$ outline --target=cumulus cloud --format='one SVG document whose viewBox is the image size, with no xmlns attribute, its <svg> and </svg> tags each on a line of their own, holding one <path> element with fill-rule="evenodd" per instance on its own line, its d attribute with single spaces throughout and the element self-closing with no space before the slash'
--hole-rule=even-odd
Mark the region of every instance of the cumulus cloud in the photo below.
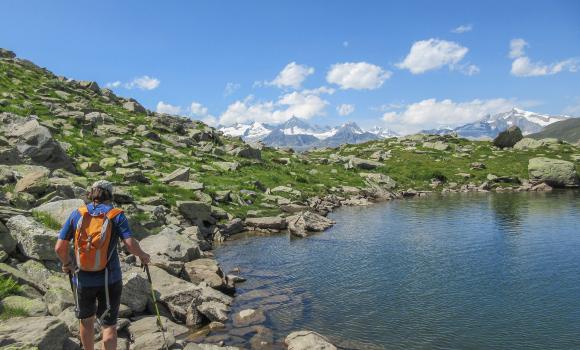
<svg viewBox="0 0 580 350">
<path fill-rule="evenodd" d="M 413 74 L 421 74 L 431 70 L 439 69 L 447 65 L 450 70 L 459 70 L 467 74 L 473 74 L 479 71 L 476 65 L 469 65 L 467 70 L 460 63 L 469 51 L 469 49 L 457 43 L 449 41 L 431 38 L 427 40 L 418 41 L 413 44 L 408 54 L 404 60 L 396 65 L 399 69 L 407 69 Z"/>
<path fill-rule="evenodd" d="M 225 87 L 224 90 L 224 96 L 228 96 L 232 94 L 240 88 L 242 86 L 238 83 L 230 82 L 228 82 Z"/>
<path fill-rule="evenodd" d="M 335 89 L 326 86 L 322 86 L 314 89 L 305 89 L 301 91 L 304 94 L 312 94 L 317 95 L 326 94 L 331 95 L 335 93 Z"/>
<path fill-rule="evenodd" d="M 253 96 L 249 96 L 243 100 L 239 100 L 229 105 L 225 112 L 219 118 L 219 122 L 224 125 L 228 125 L 253 121 L 264 122 L 282 122 L 287 120 L 294 116 L 305 119 L 309 119 L 313 117 L 325 115 L 325 109 L 328 103 L 318 95 L 295 91 L 295 92 L 285 94 L 275 101 L 255 101 Z"/>
<path fill-rule="evenodd" d="M 349 115 L 353 113 L 355 109 L 355 106 L 352 104 L 342 104 L 336 107 L 337 111 L 340 116 L 345 116 Z"/>
<path fill-rule="evenodd" d="M 472 30 L 473 28 L 474 27 L 470 24 L 466 24 L 468 25 L 461 25 L 451 30 L 452 33 L 460 34 L 468 32 Z"/>
<path fill-rule="evenodd" d="M 511 40 L 510 47 L 509 57 L 513 59 L 511 70 L 511 74 L 518 77 L 529 77 L 551 75 L 565 71 L 576 72 L 580 69 L 580 60 L 577 58 L 571 58 L 553 63 L 549 64 L 545 64 L 541 62 L 534 62 L 526 55 L 525 50 L 529 45 L 524 39 L 519 38 Z"/>
<path fill-rule="evenodd" d="M 301 85 L 308 76 L 314 74 L 314 68 L 303 65 L 298 64 L 295 62 L 291 62 L 285 66 L 281 72 L 270 82 L 266 82 L 266 85 L 271 85 L 276 86 L 280 88 L 286 88 L 290 87 L 295 89 L 299 89 Z"/>
<path fill-rule="evenodd" d="M 489 114 L 494 114 L 506 111 L 512 108 L 516 102 L 515 100 L 502 98 L 490 99 L 485 100 L 477 99 L 465 102 L 456 102 L 450 99 L 438 100 L 431 98 L 407 105 L 402 111 L 392 111 L 384 113 L 382 119 L 392 127 L 404 132 L 415 132 L 423 129 L 427 129 L 445 127 L 453 127 L 478 120 Z"/>
<path fill-rule="evenodd" d="M 381 87 L 385 80 L 389 79 L 392 74 L 390 71 L 385 70 L 379 66 L 365 62 L 348 62 L 346 63 L 339 63 L 332 65 L 326 76 L 326 81 L 337 85 L 342 89 L 351 89 L 360 90 L 365 89 L 372 90 Z"/>
<path fill-rule="evenodd" d="M 149 77 L 148 75 L 142 75 L 144 76 L 134 78 L 132 81 L 124 83 L 120 81 L 116 81 L 104 84 L 107 88 L 115 88 L 122 87 L 130 90 L 136 88 L 143 90 L 152 90 L 157 88 L 160 84 L 160 80 L 156 78 Z"/>
<path fill-rule="evenodd" d="M 164 101 L 159 101 L 156 107 L 156 111 L 159 113 L 163 113 L 168 114 L 177 115 L 181 113 L 181 107 L 172 105 L 167 103 L 162 102 Z"/>
<path fill-rule="evenodd" d="M 189 108 L 189 112 L 191 116 L 199 119 L 205 123 L 209 125 L 214 126 L 217 124 L 217 118 L 211 114 L 209 112 L 208 108 L 198 102 L 194 101 L 190 104 Z"/>
</svg>

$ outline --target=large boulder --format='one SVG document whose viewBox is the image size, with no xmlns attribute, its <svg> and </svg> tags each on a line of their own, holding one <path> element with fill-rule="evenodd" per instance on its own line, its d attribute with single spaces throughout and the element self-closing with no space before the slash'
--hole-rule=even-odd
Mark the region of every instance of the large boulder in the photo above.
<svg viewBox="0 0 580 350">
<path fill-rule="evenodd" d="M 57 232 L 47 229 L 37 222 L 30 218 L 22 215 L 18 215 L 9 219 L 6 223 L 11 235 L 18 243 L 19 250 L 28 258 L 42 260 L 49 260 L 56 261 L 57 257 L 54 251 L 54 247 L 57 240 Z"/>
<path fill-rule="evenodd" d="M 205 259 L 197 259 L 185 264 L 184 269 L 184 275 L 185 279 L 197 284 L 204 282 L 208 285 L 213 288 L 219 289 L 225 287 L 225 281 L 223 272 L 215 259 L 203 258 Z"/>
<path fill-rule="evenodd" d="M 215 224 L 216 220 L 211 214 L 211 205 L 200 201 L 177 201 L 176 205 L 179 211 L 183 216 L 191 221 L 198 227 L 204 227 Z"/>
<path fill-rule="evenodd" d="M 71 306 L 75 305 L 74 298 L 72 291 L 64 286 L 55 287 L 48 289 L 43 298 L 48 308 L 49 314 L 56 316 L 63 312 L 63 311 Z"/>
<path fill-rule="evenodd" d="M 200 257 L 201 250 L 198 244 L 190 239 L 186 236 L 180 234 L 168 227 L 159 233 L 148 237 L 144 239 L 140 242 L 143 249 L 151 255 L 151 260 L 152 264 L 161 268 L 175 275 L 180 275 L 184 263 Z"/>
<path fill-rule="evenodd" d="M 75 167 L 58 141 L 53 138 L 47 127 L 41 125 L 36 118 L 20 118 L 6 128 L 6 136 L 15 148 L 21 161 L 33 163 L 42 165 L 52 169 L 63 168 L 70 171 L 75 171 Z"/>
<path fill-rule="evenodd" d="M 144 107 L 136 101 L 128 101 L 124 103 L 123 103 L 122 107 L 126 110 L 131 112 L 140 113 L 146 113 L 146 111 Z"/>
<path fill-rule="evenodd" d="M 5 252 L 8 254 L 10 254 L 14 252 L 17 246 L 17 242 L 9 233 L 9 231 L 7 227 L 0 221 L 0 250 Z"/>
<path fill-rule="evenodd" d="M 227 153 L 238 157 L 239 157 L 251 159 L 261 160 L 261 150 L 252 147 L 248 145 L 244 145 L 236 148 L 229 152 Z"/>
<path fill-rule="evenodd" d="M 60 200 L 46 203 L 38 207 L 32 209 L 32 212 L 43 213 L 48 215 L 57 221 L 62 225 L 64 224 L 71 214 L 72 212 L 85 204 L 83 200 L 79 199 L 68 199 L 64 200 Z"/>
<path fill-rule="evenodd" d="M 123 273 L 123 286 L 121 298 L 121 303 L 128 306 L 134 313 L 139 313 L 144 311 L 147 307 L 151 294 L 150 285 L 147 279 L 143 276 L 144 272 L 136 268 Z"/>
<path fill-rule="evenodd" d="M 48 190 L 49 184 L 48 176 L 49 172 L 47 168 L 40 168 L 27 173 L 23 177 L 18 180 L 14 189 L 15 193 L 23 192 L 28 193 L 39 196 L 43 194 Z"/>
<path fill-rule="evenodd" d="M 376 161 L 354 157 L 349 157 L 345 166 L 346 169 L 350 169 L 357 168 L 367 170 L 371 170 L 384 165 L 383 163 Z"/>
<path fill-rule="evenodd" d="M 162 178 L 160 181 L 167 184 L 168 183 L 175 181 L 189 181 L 190 173 L 190 168 L 186 167 L 187 168 L 179 168 Z"/>
<path fill-rule="evenodd" d="M 576 187 L 580 184 L 578 176 L 576 172 L 574 163 L 558 159 L 554 159 L 543 157 L 529 159 L 528 167 L 529 179 L 532 184 L 536 184 L 544 182 L 553 187 Z"/>
<path fill-rule="evenodd" d="M 520 128 L 516 126 L 512 126 L 504 131 L 499 133 L 497 137 L 493 141 L 494 145 L 499 148 L 511 148 L 523 138 L 523 136 Z"/>
<path fill-rule="evenodd" d="M 423 147 L 425 148 L 436 149 L 434 150 L 444 151 L 449 149 L 449 144 L 442 141 L 436 141 L 434 142 L 425 142 L 423 143 Z"/>
<path fill-rule="evenodd" d="M 287 225 L 286 219 L 282 217 L 277 216 L 275 217 L 268 217 L 250 218 L 246 218 L 245 223 L 246 227 L 250 229 L 256 230 L 277 231 L 286 229 Z"/>
<path fill-rule="evenodd" d="M 368 181 L 375 183 L 386 189 L 392 189 L 396 187 L 397 185 L 396 181 L 394 180 L 390 177 L 381 173 L 360 173 L 359 175 L 364 178 Z"/>
<path fill-rule="evenodd" d="M 531 138 L 523 138 L 514 145 L 513 148 L 518 150 L 531 149 L 536 149 L 542 146 L 544 146 L 544 142 L 542 140 L 538 140 Z"/>
<path fill-rule="evenodd" d="M 320 232 L 325 230 L 331 227 L 335 223 L 334 221 L 323 216 L 309 211 L 306 211 L 299 214 L 291 216 L 286 219 L 288 223 L 288 229 L 291 234 L 300 237 L 306 237 L 309 232 Z"/>
<path fill-rule="evenodd" d="M 332 344 L 323 336 L 315 332 L 311 331 L 299 331 L 289 334 L 285 339 L 285 343 L 289 350 L 335 350 L 338 348 Z"/>
<path fill-rule="evenodd" d="M 64 322 L 53 316 L 44 316 L 40 317 L 13 318 L 8 322 L 4 322 L 0 323 L 0 348 L 25 349 L 61 350 L 70 335 L 70 333 Z"/>
</svg>

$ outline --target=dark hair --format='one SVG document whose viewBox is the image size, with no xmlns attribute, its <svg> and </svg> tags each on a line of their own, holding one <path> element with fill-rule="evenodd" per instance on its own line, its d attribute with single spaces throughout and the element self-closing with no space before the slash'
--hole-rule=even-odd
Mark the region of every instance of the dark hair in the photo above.
<svg viewBox="0 0 580 350">
<path fill-rule="evenodd" d="M 103 203 L 103 202 L 112 200 L 112 195 L 109 191 L 99 187 L 95 187 L 97 188 L 91 188 L 87 195 L 88 199 L 93 202 Z"/>
</svg>

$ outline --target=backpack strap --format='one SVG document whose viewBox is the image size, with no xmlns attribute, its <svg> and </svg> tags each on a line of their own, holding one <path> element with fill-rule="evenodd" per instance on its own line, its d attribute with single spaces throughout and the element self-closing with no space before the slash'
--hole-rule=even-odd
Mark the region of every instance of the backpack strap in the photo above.
<svg viewBox="0 0 580 350">
<path fill-rule="evenodd" d="M 82 206 L 77 209 L 81 215 L 81 216 L 86 214 L 88 213 L 88 209 L 86 205 L 84 205 Z"/>
<path fill-rule="evenodd" d="M 123 213 L 123 210 L 119 208 L 112 208 L 112 209 L 108 211 L 106 215 L 109 220 L 113 220 L 114 218 Z"/>
</svg>

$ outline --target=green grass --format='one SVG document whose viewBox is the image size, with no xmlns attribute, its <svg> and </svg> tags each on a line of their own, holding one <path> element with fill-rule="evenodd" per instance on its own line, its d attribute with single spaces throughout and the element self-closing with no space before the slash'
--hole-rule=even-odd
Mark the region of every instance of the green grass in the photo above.
<svg viewBox="0 0 580 350">
<path fill-rule="evenodd" d="M 18 317 L 25 317 L 29 316 L 25 309 L 16 307 L 0 306 L 1 310 L 0 311 L 0 321 L 5 321 L 11 318 Z"/>
<path fill-rule="evenodd" d="M 20 290 L 20 286 L 10 277 L 0 277 L 0 300 L 3 299 L 8 296 L 17 294 Z"/>
<path fill-rule="evenodd" d="M 57 220 L 48 214 L 47 213 L 39 212 L 32 212 L 32 215 L 35 219 L 46 227 L 50 229 L 57 230 L 59 230 L 62 226 Z"/>
</svg>

